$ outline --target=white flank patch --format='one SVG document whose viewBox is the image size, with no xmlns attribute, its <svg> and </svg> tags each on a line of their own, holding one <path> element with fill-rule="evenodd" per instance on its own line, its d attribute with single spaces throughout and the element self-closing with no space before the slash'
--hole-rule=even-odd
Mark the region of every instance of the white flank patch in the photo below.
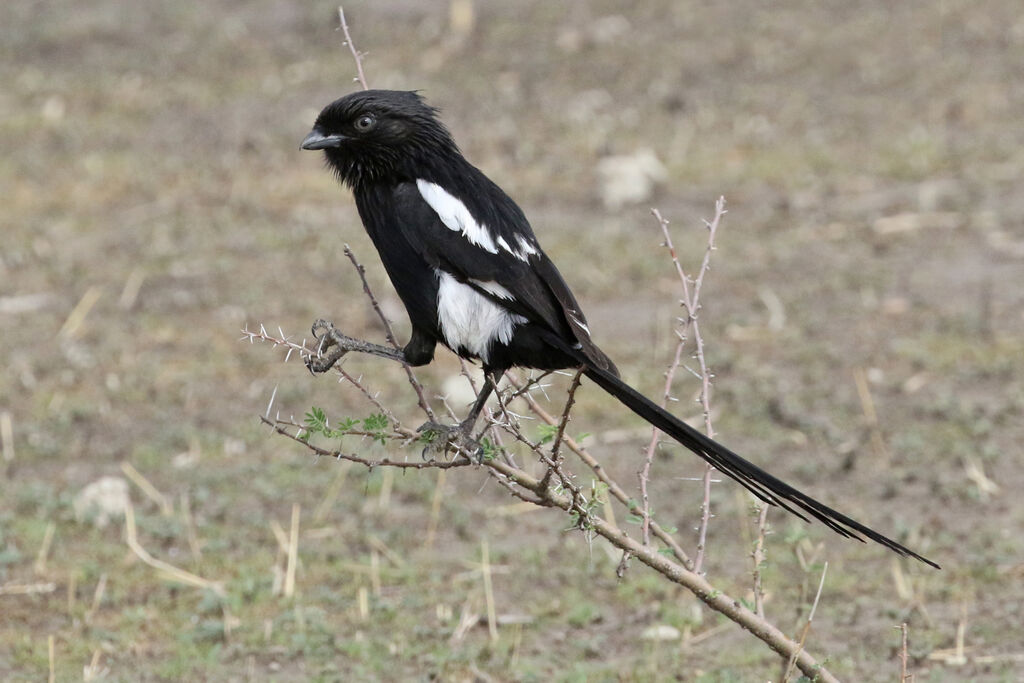
<svg viewBox="0 0 1024 683">
<path fill-rule="evenodd" d="M 437 184 L 420 179 L 415 182 L 422 197 L 438 215 L 446 227 L 465 236 L 469 242 L 491 253 L 496 254 L 498 250 L 488 229 L 477 222 L 468 209 L 462 202 Z"/>
<path fill-rule="evenodd" d="M 459 282 L 448 273 L 438 270 L 439 285 L 438 298 L 438 317 L 442 333 L 449 347 L 455 350 L 463 348 L 487 364 L 491 342 L 496 341 L 506 344 L 510 343 L 515 325 L 527 322 L 525 318 L 511 312 L 497 304 L 468 285 Z M 478 286 L 493 285 L 511 296 L 505 289 L 496 283 L 477 283 Z"/>
</svg>

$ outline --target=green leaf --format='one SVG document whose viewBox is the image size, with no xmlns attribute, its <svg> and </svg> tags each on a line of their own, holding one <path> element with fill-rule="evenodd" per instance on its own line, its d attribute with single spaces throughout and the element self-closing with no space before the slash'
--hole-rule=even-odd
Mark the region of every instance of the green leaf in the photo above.
<svg viewBox="0 0 1024 683">
<path fill-rule="evenodd" d="M 368 431 L 381 431 L 388 428 L 388 419 L 384 414 L 379 413 L 377 414 L 373 414 L 363 420 L 364 428 Z"/>
<path fill-rule="evenodd" d="M 327 430 L 327 418 L 325 412 L 320 408 L 316 406 L 312 406 L 309 412 L 305 413 L 305 424 L 308 430 L 312 433 L 321 433 Z"/>
<path fill-rule="evenodd" d="M 482 451 L 481 455 L 483 460 L 488 461 L 492 460 L 499 454 L 499 450 L 490 438 L 483 438 L 481 442 Z"/>
<path fill-rule="evenodd" d="M 384 444 L 388 437 L 387 432 L 389 425 L 388 418 L 382 413 L 373 414 L 363 420 L 363 427 L 372 437 L 377 443 Z"/>
<path fill-rule="evenodd" d="M 553 441 L 558 431 L 558 425 L 552 425 L 542 424 L 537 427 L 539 445 L 540 444 L 545 444 Z"/>
<path fill-rule="evenodd" d="M 346 433 L 350 431 L 359 424 L 360 421 L 358 419 L 350 418 L 345 418 L 339 425 L 336 430 L 337 431 Z"/>
</svg>

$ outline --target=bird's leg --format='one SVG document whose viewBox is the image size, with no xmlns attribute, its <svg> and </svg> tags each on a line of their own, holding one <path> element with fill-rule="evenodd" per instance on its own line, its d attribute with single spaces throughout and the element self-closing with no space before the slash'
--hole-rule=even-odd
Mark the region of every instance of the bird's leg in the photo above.
<svg viewBox="0 0 1024 683">
<path fill-rule="evenodd" d="M 431 440 L 423 450 L 423 458 L 433 460 L 435 454 L 443 453 L 453 447 L 457 452 L 480 462 L 483 456 L 483 446 L 470 436 L 476 422 L 497 382 L 496 378 L 489 373 L 485 373 L 484 384 L 466 418 L 457 425 L 447 425 L 429 421 L 421 426 L 416 430 Z"/>
<path fill-rule="evenodd" d="M 348 337 L 337 330 L 332 323 L 319 318 L 312 326 L 312 332 L 317 342 L 317 355 L 308 357 L 306 361 L 307 368 L 314 374 L 318 374 L 328 371 L 347 353 L 351 351 L 369 354 L 404 363 L 408 363 L 404 351 Z"/>
</svg>

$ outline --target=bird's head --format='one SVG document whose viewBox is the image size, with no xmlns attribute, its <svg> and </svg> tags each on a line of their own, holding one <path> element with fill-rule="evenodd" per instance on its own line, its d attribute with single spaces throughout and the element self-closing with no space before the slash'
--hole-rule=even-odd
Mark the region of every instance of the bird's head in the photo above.
<svg viewBox="0 0 1024 683">
<path fill-rule="evenodd" d="M 324 150 L 329 164 L 343 182 L 353 187 L 369 182 L 413 179 L 421 175 L 424 165 L 440 164 L 449 154 L 458 152 L 450 134 L 436 116 L 436 110 L 425 103 L 421 96 L 414 92 L 381 90 L 367 90 L 353 93 L 334 101 L 321 111 L 311 131 L 301 143 L 304 150 Z"/>
</svg>

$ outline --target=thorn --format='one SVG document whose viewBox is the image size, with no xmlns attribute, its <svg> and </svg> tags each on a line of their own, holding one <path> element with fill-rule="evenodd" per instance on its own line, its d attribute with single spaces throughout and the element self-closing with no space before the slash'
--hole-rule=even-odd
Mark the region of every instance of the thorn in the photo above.
<svg viewBox="0 0 1024 683">
<path fill-rule="evenodd" d="M 265 415 L 269 420 L 269 415 L 275 399 L 277 390 L 279 385 L 275 385 L 275 387 L 270 398 Z"/>
</svg>

